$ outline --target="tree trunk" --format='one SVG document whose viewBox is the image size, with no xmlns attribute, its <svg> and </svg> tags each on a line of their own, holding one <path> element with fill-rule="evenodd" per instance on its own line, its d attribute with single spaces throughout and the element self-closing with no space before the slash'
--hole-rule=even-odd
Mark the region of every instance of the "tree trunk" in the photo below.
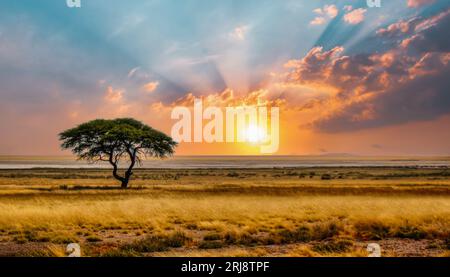
<svg viewBox="0 0 450 277">
<path fill-rule="evenodd" d="M 124 189 L 128 188 L 129 179 L 128 178 L 124 178 L 122 181 L 121 186 L 122 189 Z"/>
<path fill-rule="evenodd" d="M 121 188 L 124 189 L 128 188 L 128 184 L 132 174 L 132 167 L 128 169 L 125 173 L 124 179 L 123 177 L 121 181 L 122 182 L 121 184 Z"/>
<path fill-rule="evenodd" d="M 117 159 L 115 162 L 113 159 L 113 153 L 110 154 L 109 161 L 110 163 L 113 167 L 113 177 L 121 182 L 121 188 L 123 189 L 127 189 L 128 187 L 129 182 L 132 175 L 132 171 L 136 162 L 136 156 L 137 148 L 133 151 L 129 150 L 127 151 L 130 157 L 131 162 L 126 172 L 125 171 L 125 176 L 123 177 L 118 174 L 118 170 Z"/>
<path fill-rule="evenodd" d="M 118 173 L 118 169 L 117 162 L 114 162 L 111 153 L 109 160 L 110 163 L 113 167 L 113 177 L 121 182 L 121 187 L 122 189 L 126 189 L 128 187 L 129 177 L 130 176 L 121 177 Z"/>
<path fill-rule="evenodd" d="M 127 151 L 129 155 L 131 163 L 130 164 L 126 172 L 125 171 L 125 175 L 122 180 L 121 188 L 124 189 L 128 188 L 128 184 L 131 177 L 133 173 L 132 171 L 135 165 L 136 161 L 136 155 L 137 149 L 136 149 L 133 151 L 129 150 Z"/>
</svg>

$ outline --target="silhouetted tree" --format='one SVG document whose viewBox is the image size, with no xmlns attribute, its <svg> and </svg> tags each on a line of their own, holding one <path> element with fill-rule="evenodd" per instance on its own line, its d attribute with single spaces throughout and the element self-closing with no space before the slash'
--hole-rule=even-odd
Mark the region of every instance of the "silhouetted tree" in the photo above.
<svg viewBox="0 0 450 277">
<path fill-rule="evenodd" d="M 121 188 L 127 188 L 131 177 L 133 173 L 132 171 L 136 163 L 141 163 L 143 157 L 152 157 L 163 158 L 172 155 L 177 144 L 172 138 L 134 119 L 128 118 L 121 118 L 110 120 L 98 119 L 84 123 L 74 128 L 65 131 L 59 134 L 59 138 L 62 142 L 61 147 L 64 149 L 69 149 L 81 159 L 87 160 L 91 162 L 105 161 L 110 163 L 113 167 L 113 175 L 117 180 L 121 181 Z M 123 176 L 118 175 L 119 160 L 126 160 L 130 163 Z"/>
</svg>

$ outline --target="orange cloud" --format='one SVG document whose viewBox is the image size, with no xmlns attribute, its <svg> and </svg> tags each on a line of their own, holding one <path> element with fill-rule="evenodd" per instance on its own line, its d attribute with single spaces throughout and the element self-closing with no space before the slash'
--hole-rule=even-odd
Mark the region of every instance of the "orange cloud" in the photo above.
<svg viewBox="0 0 450 277">
<path fill-rule="evenodd" d="M 365 9 L 359 8 L 354 10 L 353 10 L 344 15 L 344 21 L 350 24 L 355 25 L 360 23 L 364 20 L 365 14 L 368 11 Z"/>
<path fill-rule="evenodd" d="M 398 22 L 391 24 L 386 28 L 382 28 L 377 31 L 377 35 L 386 36 L 390 36 L 401 35 L 413 32 L 420 20 L 419 18 L 415 17 L 408 20 L 401 20 Z"/>
<path fill-rule="evenodd" d="M 104 98 L 106 100 L 112 102 L 117 102 L 121 100 L 123 96 L 123 90 L 114 90 L 112 86 L 108 86 L 105 93 Z"/>
<path fill-rule="evenodd" d="M 313 19 L 310 23 L 312 25 L 321 25 L 325 23 L 326 21 L 324 17 L 317 17 Z"/>
<path fill-rule="evenodd" d="M 150 93 L 155 91 L 159 85 L 159 82 L 155 81 L 151 82 L 150 82 L 146 84 L 142 87 L 145 92 Z"/>
<path fill-rule="evenodd" d="M 326 5 L 322 8 L 318 8 L 312 11 L 318 15 L 318 16 L 313 19 L 310 23 L 312 25 L 320 25 L 324 24 L 327 20 L 327 19 L 331 19 L 335 18 L 338 14 L 339 12 L 336 6 L 334 5 Z"/>
<path fill-rule="evenodd" d="M 333 18 L 337 16 L 338 14 L 338 10 L 336 6 L 334 5 L 325 5 L 323 9 L 324 13 L 328 15 L 331 18 Z"/>
<path fill-rule="evenodd" d="M 435 16 L 431 17 L 427 19 L 422 20 L 415 28 L 416 33 L 417 32 L 420 32 L 426 30 L 435 26 L 439 24 L 444 20 L 450 15 L 450 9 L 445 10 L 447 11 L 442 12 Z"/>
<path fill-rule="evenodd" d="M 444 40 L 446 39 L 448 30 L 447 29 L 448 23 L 450 20 L 450 9 L 447 10 L 429 18 L 420 20 L 415 24 L 414 31 L 409 37 L 404 38 L 401 42 L 400 46 L 405 49 L 407 48 L 411 50 L 413 49 L 420 52 L 427 52 L 438 51 L 436 52 L 448 51 L 448 40 Z"/>
<path fill-rule="evenodd" d="M 183 106 L 188 107 L 192 107 L 194 103 L 194 98 L 201 98 L 205 106 L 215 106 L 219 107 L 238 106 L 249 106 L 274 105 L 278 105 L 281 103 L 280 100 L 271 100 L 270 98 L 269 91 L 264 89 L 254 91 L 241 96 L 236 96 L 234 91 L 228 88 L 223 91 L 219 93 L 212 93 L 205 96 L 196 96 L 191 93 L 188 93 L 182 97 L 174 101 L 168 105 L 168 107 Z"/>
<path fill-rule="evenodd" d="M 378 32 L 379 35 L 399 36 L 406 37 L 396 47 L 381 53 L 344 56 L 342 47 L 337 47 L 326 51 L 321 47 L 313 47 L 302 59 L 289 61 L 284 65 L 290 69 L 286 82 L 308 87 L 320 84 L 334 88 L 336 92 L 319 96 L 311 99 L 300 105 L 299 109 L 303 123 L 302 128 L 312 127 L 317 130 L 329 132 L 340 132 L 401 123 L 417 120 L 435 118 L 448 112 L 447 104 L 450 99 L 446 93 L 449 80 L 444 77 L 450 70 L 450 56 L 448 40 L 443 39 L 447 31 L 445 27 L 449 19 L 450 11 L 425 19 L 414 18 L 410 20 L 396 23 Z"/>
<path fill-rule="evenodd" d="M 410 77 L 412 79 L 416 78 L 419 76 L 437 74 L 441 70 L 442 70 L 449 64 L 450 60 L 450 53 L 439 53 L 433 52 L 431 53 L 426 53 L 414 66 L 409 69 Z"/>
<path fill-rule="evenodd" d="M 430 4 L 434 2 L 436 0 L 408 0 L 407 2 L 407 6 L 411 8 L 416 8 L 421 6 Z"/>
</svg>

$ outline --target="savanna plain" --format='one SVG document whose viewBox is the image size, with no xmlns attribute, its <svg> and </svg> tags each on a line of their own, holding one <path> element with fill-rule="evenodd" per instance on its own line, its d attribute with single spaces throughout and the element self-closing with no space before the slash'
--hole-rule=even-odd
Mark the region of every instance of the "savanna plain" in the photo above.
<svg viewBox="0 0 450 277">
<path fill-rule="evenodd" d="M 305 168 L 225 169 L 221 168 L 201 169 L 136 169 L 130 188 L 121 190 L 108 169 L 0 169 L 0 256 L 66 256 L 65 248 L 68 243 L 76 242 L 80 244 L 83 256 L 337 256 L 367 256 L 367 243 L 376 242 L 381 246 L 382 256 L 450 256 L 450 172 L 449 168 L 389 167 L 313 167 Z"/>
</svg>

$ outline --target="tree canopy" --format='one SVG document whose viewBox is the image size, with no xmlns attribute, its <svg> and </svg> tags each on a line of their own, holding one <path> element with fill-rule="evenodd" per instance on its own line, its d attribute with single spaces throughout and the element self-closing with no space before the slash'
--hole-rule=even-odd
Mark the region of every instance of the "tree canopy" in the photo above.
<svg viewBox="0 0 450 277">
<path fill-rule="evenodd" d="M 161 132 L 150 127 L 137 120 L 130 118 L 121 118 L 112 120 L 100 119 L 94 120 L 81 124 L 75 128 L 69 129 L 59 134 L 59 138 L 62 142 L 61 147 L 64 149 L 69 149 L 81 159 L 87 160 L 91 162 L 97 162 L 102 161 L 109 162 L 113 167 L 113 176 L 121 182 L 123 189 L 127 187 L 134 167 L 136 163 L 140 164 L 143 158 L 150 157 L 164 158 L 173 155 L 177 143 L 170 137 Z M 123 177 L 118 174 L 119 160 L 129 160 L 129 165 Z"/>
</svg>

